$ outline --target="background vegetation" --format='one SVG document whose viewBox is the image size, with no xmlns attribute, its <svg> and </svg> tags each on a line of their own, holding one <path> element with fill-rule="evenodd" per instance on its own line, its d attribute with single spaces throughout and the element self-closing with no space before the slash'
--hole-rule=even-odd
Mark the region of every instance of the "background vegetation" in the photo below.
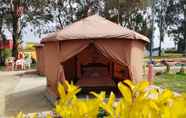
<svg viewBox="0 0 186 118">
<path fill-rule="evenodd" d="M 16 57 L 17 51 L 18 46 L 22 43 L 22 34 L 25 33 L 24 30 L 25 28 L 29 29 L 34 32 L 41 34 L 56 31 L 63 28 L 68 25 L 83 18 L 93 14 L 98 14 L 112 21 L 141 33 L 149 37 L 151 41 L 150 47 L 153 48 L 154 36 L 154 32 L 155 28 L 158 28 L 160 37 L 159 38 L 160 43 L 159 44 L 160 56 L 161 54 L 161 45 L 164 40 L 166 34 L 169 34 L 170 40 L 174 40 L 179 52 L 186 53 L 186 29 L 185 22 L 186 12 L 186 8 L 183 6 L 186 5 L 186 0 L 123 0 L 0 0 L 0 35 L 4 35 L 4 30 L 7 29 L 12 33 L 13 45 L 12 56 Z"/>
</svg>

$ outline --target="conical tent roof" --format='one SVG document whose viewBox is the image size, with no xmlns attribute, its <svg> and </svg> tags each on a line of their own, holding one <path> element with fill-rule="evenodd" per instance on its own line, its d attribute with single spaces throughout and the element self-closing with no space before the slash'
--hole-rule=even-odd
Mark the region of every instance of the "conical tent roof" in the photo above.
<svg viewBox="0 0 186 118">
<path fill-rule="evenodd" d="M 141 40 L 147 42 L 150 40 L 146 37 L 136 32 L 123 27 L 108 20 L 102 17 L 97 15 L 93 15 L 93 16 L 88 17 L 74 23 L 57 32 L 51 33 L 46 36 L 41 42 L 55 41 L 62 40 L 66 40 L 83 39 L 132 39 Z"/>
</svg>

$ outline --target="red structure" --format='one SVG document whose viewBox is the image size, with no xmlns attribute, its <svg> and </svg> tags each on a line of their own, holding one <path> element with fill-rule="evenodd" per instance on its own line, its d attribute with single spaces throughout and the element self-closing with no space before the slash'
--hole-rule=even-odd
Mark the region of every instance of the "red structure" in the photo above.
<svg viewBox="0 0 186 118">
<path fill-rule="evenodd" d="M 8 48 L 11 49 L 13 48 L 13 41 L 10 39 L 6 40 L 4 44 L 3 40 L 0 40 L 0 49 Z"/>
<path fill-rule="evenodd" d="M 149 64 L 148 67 L 147 79 L 151 85 L 152 83 L 153 85 L 153 79 L 154 75 L 153 64 Z"/>
</svg>

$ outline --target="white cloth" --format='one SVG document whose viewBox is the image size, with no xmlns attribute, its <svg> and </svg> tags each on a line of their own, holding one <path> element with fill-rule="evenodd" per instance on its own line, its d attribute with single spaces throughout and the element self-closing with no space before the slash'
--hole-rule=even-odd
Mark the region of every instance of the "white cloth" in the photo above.
<svg viewBox="0 0 186 118">
<path fill-rule="evenodd" d="M 20 59 L 16 61 L 16 65 L 22 65 L 24 62 L 24 60 L 22 59 Z"/>
</svg>

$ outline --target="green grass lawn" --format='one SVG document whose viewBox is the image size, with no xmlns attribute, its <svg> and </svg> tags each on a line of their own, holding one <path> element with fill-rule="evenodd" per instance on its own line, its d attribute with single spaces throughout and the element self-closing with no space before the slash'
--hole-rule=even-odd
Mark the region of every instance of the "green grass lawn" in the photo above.
<svg viewBox="0 0 186 118">
<path fill-rule="evenodd" d="M 179 53 L 164 53 L 166 54 L 162 54 L 162 56 L 155 56 L 151 57 L 155 60 L 166 59 L 182 58 L 183 58 L 183 54 Z M 145 57 L 145 60 L 149 60 L 149 57 Z"/>
<path fill-rule="evenodd" d="M 167 88 L 174 91 L 179 92 L 185 92 L 186 94 L 186 74 L 161 74 L 163 75 L 156 76 L 154 82 L 154 84 L 163 88 Z"/>
</svg>

